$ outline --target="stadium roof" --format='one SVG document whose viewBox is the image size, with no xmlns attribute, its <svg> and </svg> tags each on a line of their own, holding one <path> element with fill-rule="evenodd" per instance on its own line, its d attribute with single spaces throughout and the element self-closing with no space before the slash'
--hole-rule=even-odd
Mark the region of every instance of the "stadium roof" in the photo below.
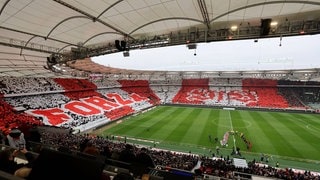
<svg viewBox="0 0 320 180">
<path fill-rule="evenodd" d="M 299 35 L 301 33 L 320 33 L 320 0 L 227 0 L 107 0 L 82 0 L 14 0 L 0 0 L 0 76 L 43 76 L 47 77 L 66 76 L 71 74 L 54 73 L 47 63 L 49 57 L 54 54 L 63 55 L 71 60 L 69 64 L 78 64 L 73 60 L 77 57 L 84 58 L 82 52 L 86 52 L 85 56 L 113 53 L 119 50 L 115 44 L 115 40 L 125 41 L 132 48 L 140 48 L 146 45 L 146 49 L 155 46 L 174 45 L 188 43 L 206 42 L 220 40 L 225 40 L 229 38 L 257 38 L 271 36 Z M 279 23 L 274 27 L 270 27 L 262 22 L 269 22 L 269 20 Z M 112 72 L 123 71 L 120 69 L 108 69 Z M 230 29 L 236 25 L 238 30 Z M 267 29 L 267 33 L 260 30 Z"/>
</svg>

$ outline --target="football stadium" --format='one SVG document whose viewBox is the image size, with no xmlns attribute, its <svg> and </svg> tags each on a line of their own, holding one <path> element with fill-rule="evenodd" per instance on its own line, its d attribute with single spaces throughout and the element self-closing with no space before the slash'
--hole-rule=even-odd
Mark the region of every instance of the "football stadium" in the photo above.
<svg viewBox="0 0 320 180">
<path fill-rule="evenodd" d="M 53 180 L 60 179 L 101 180 L 120 179 L 148 180 L 273 179 L 320 179 L 320 65 L 319 61 L 320 1 L 242 0 L 233 1 L 215 0 L 111 0 L 80 1 L 74 0 L 31 0 L 19 1 L 1 0 L 0 5 L 0 112 L 1 116 L 0 127 L 0 179 L 11 180 Z"/>
</svg>

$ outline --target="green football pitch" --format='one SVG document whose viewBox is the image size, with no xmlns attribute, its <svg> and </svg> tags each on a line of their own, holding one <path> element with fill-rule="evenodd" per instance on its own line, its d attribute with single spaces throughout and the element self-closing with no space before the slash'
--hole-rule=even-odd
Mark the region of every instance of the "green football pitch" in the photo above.
<svg viewBox="0 0 320 180">
<path fill-rule="evenodd" d="M 216 154 L 216 146 L 220 147 L 219 156 L 231 156 L 232 149 L 236 147 L 240 149 L 241 156 L 249 161 L 253 160 L 260 161 L 262 154 L 270 160 L 264 163 L 274 166 L 276 162 L 280 162 L 280 167 L 289 167 L 297 169 L 305 169 L 320 172 L 320 114 L 314 114 L 277 112 L 240 110 L 227 110 L 211 108 L 185 107 L 177 106 L 160 106 L 141 114 L 128 117 L 113 123 L 98 134 L 105 137 L 113 137 L 118 140 L 165 149 L 183 152 L 189 152 L 201 155 L 212 156 L 212 152 Z M 221 141 L 227 132 L 229 135 L 226 146 L 221 146 Z M 251 142 L 251 148 L 247 148 L 248 142 Z"/>
</svg>

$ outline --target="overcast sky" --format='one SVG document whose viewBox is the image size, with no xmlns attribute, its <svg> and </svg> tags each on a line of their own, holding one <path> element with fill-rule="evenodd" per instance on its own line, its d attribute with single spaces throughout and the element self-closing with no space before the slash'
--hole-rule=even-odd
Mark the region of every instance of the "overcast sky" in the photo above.
<svg viewBox="0 0 320 180">
<path fill-rule="evenodd" d="M 253 40 L 239 40 L 225 41 L 206 43 L 199 43 L 196 50 L 190 50 L 184 45 L 166 47 L 149 49 L 142 49 L 130 50 L 130 57 L 124 57 L 122 52 L 92 58 L 93 62 L 112 67 L 128 69 L 143 70 L 186 71 L 226 71 L 249 70 L 274 70 L 293 69 L 316 68 L 320 68 L 320 35 L 304 35 L 302 36 L 288 37 L 278 38 L 258 39 L 258 43 Z"/>
</svg>

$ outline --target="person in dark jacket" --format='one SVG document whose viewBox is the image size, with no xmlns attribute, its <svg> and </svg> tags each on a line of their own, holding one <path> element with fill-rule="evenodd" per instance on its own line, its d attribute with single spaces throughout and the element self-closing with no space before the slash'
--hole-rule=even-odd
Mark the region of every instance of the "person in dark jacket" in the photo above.
<svg viewBox="0 0 320 180">
<path fill-rule="evenodd" d="M 147 149 L 143 147 L 144 148 L 141 148 L 139 153 L 136 156 L 136 162 L 132 164 L 132 169 L 134 176 L 141 179 L 144 174 L 148 174 L 149 168 L 155 168 L 155 165 L 153 160 L 149 154 L 148 153 Z"/>
<path fill-rule="evenodd" d="M 155 166 L 154 162 L 150 155 L 147 153 L 147 149 L 143 147 L 144 148 L 141 148 L 139 153 L 137 154 L 136 158 L 136 162 L 143 164 L 147 167 L 154 168 Z"/>
<path fill-rule="evenodd" d="M 18 150 L 6 149 L 1 151 L 0 152 L 0 170 L 11 174 L 14 174 L 16 170 L 26 166 L 30 167 L 33 165 L 31 165 L 33 161 L 35 158 L 33 154 L 29 152 L 25 149 Z M 16 162 L 14 158 L 19 154 L 20 153 L 24 154 L 25 158 L 27 161 L 27 163 L 20 163 Z"/>
<path fill-rule="evenodd" d="M 120 152 L 119 159 L 121 161 L 129 163 L 135 162 L 136 158 L 136 154 L 135 156 L 133 149 L 134 151 L 133 147 L 134 148 L 132 145 L 128 144 L 126 144 L 125 147 L 125 149 Z"/>
<path fill-rule="evenodd" d="M 6 143 L 6 137 L 2 131 L 0 129 L 0 144 L 1 144 L 5 145 Z"/>
</svg>

